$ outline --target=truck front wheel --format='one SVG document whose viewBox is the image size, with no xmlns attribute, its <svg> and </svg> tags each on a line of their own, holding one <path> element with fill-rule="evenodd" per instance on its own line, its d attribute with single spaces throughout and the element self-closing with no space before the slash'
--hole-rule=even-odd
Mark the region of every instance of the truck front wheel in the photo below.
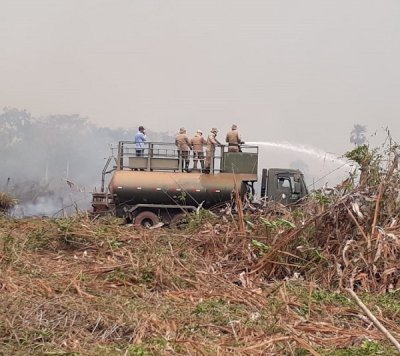
<svg viewBox="0 0 400 356">
<path fill-rule="evenodd" d="M 158 216 L 152 212 L 148 211 L 145 211 L 140 213 L 135 217 L 134 224 L 136 227 L 140 227 L 149 228 L 153 226 L 154 226 L 160 222 Z"/>
</svg>

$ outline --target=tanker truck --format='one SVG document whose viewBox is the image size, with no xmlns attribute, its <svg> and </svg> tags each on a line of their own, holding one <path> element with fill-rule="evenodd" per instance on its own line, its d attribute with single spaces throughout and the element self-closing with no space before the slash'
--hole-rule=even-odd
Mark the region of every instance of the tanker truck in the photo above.
<svg viewBox="0 0 400 356">
<path fill-rule="evenodd" d="M 91 193 L 93 197 L 92 204 L 94 214 L 99 213 L 109 212 L 139 226 L 151 227 L 161 222 L 167 225 L 174 225 L 189 212 L 193 212 L 200 207 L 207 209 L 223 206 L 232 201 L 234 194 L 242 199 L 246 196 L 255 196 L 255 184 L 258 180 L 258 159 L 259 151 L 257 146 L 241 145 L 241 152 L 229 152 L 226 145 L 217 146 L 211 160 L 211 168 L 206 172 L 202 169 L 193 169 L 189 172 L 183 171 L 183 160 L 174 144 L 152 142 L 146 143 L 146 147 L 140 156 L 136 156 L 135 143 L 131 141 L 119 141 L 116 154 L 109 157 L 103 170 L 100 191 Z M 264 168 L 261 172 L 261 187 L 260 192 L 262 198 L 279 202 L 285 205 L 294 203 L 303 197 L 308 193 L 303 174 L 298 170 L 292 169 L 272 168 L 268 169 Z M 200 162 L 202 168 L 204 162 Z"/>
</svg>

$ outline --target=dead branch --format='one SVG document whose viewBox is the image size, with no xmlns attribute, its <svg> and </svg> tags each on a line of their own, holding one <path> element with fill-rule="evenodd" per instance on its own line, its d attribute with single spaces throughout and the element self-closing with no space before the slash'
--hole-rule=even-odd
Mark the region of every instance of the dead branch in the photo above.
<svg viewBox="0 0 400 356">
<path fill-rule="evenodd" d="M 346 290 L 355 301 L 357 304 L 364 312 L 367 316 L 372 322 L 393 344 L 400 353 L 400 344 L 394 337 L 379 321 L 365 305 L 359 298 L 355 292 L 351 289 L 349 288 L 344 289 Z"/>
</svg>

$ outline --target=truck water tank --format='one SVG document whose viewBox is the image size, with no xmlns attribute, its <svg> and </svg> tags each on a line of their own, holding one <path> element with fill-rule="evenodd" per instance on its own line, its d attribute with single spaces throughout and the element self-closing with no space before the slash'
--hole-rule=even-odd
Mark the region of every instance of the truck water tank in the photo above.
<svg viewBox="0 0 400 356">
<path fill-rule="evenodd" d="M 172 205 L 170 204 L 191 205 L 196 206 L 203 202 L 203 208 L 209 208 L 219 203 L 230 201 L 232 192 L 237 186 L 241 195 L 244 195 L 246 191 L 246 186 L 240 178 L 240 176 L 229 173 L 224 173 L 216 174 L 161 172 L 133 171 L 119 170 L 114 173 L 109 185 L 109 189 L 116 205 L 157 204 Z"/>
</svg>

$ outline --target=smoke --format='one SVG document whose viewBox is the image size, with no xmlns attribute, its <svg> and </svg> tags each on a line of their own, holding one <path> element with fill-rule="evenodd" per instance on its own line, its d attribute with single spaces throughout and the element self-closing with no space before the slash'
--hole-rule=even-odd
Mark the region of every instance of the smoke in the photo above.
<svg viewBox="0 0 400 356">
<path fill-rule="evenodd" d="M 36 118 L 26 111 L 13 108 L 4 108 L 0 115 L 0 152 L 2 166 L 0 172 L 0 190 L 5 192 L 18 199 L 19 205 L 13 212 L 15 216 L 44 215 L 48 216 L 70 214 L 78 210 L 85 210 L 90 208 L 91 196 L 90 192 L 101 186 L 101 172 L 105 163 L 105 159 L 111 154 L 110 145 L 122 140 L 132 140 L 137 131 L 137 127 L 143 123 L 139 122 L 130 128 L 120 128 L 114 129 L 96 126 L 85 118 L 75 115 L 54 115 Z M 156 134 L 148 131 L 149 138 L 154 141 L 171 140 L 166 133 Z"/>
<path fill-rule="evenodd" d="M 71 210 L 70 206 L 66 205 L 63 198 L 59 195 L 55 195 L 53 196 L 41 196 L 31 202 L 24 202 L 17 205 L 12 211 L 10 215 L 14 217 L 40 216 L 50 216 L 67 215 L 71 214 Z"/>
</svg>

